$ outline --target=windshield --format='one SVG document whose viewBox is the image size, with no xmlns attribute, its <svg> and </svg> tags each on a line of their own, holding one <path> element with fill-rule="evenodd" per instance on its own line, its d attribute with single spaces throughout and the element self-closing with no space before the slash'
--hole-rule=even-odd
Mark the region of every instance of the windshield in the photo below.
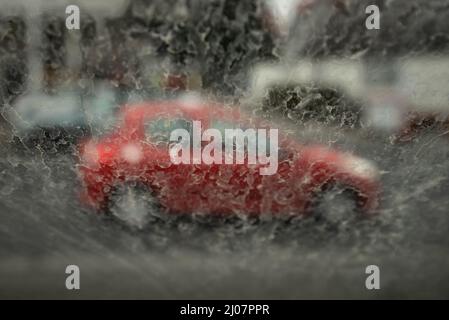
<svg viewBox="0 0 449 320">
<path fill-rule="evenodd" d="M 174 306 L 171 302 L 158 304 L 169 318 L 216 318 L 275 317 L 279 310 L 270 299 L 449 299 L 449 0 L 0 0 L 0 299 L 169 299 L 187 301 Z M 254 306 L 229 302 L 231 316 L 220 303 L 200 301 L 231 298 L 254 301 Z M 256 309 L 268 305 L 269 313 Z"/>
</svg>

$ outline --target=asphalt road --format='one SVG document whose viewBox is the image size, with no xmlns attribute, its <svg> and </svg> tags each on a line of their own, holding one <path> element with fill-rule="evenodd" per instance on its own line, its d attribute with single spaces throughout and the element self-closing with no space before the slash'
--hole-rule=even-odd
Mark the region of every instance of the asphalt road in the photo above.
<svg viewBox="0 0 449 320">
<path fill-rule="evenodd" d="M 3 143 L 0 161 L 0 298 L 255 298 L 449 298 L 449 137 L 429 133 L 406 145 L 392 145 L 382 138 L 348 138 L 341 133 L 331 136 L 324 134 L 318 139 L 329 141 L 374 160 L 382 171 L 383 193 L 381 214 L 373 219 L 343 226 L 340 230 L 328 230 L 307 220 L 288 224 L 281 221 L 218 221 L 206 223 L 191 219 L 156 225 L 142 231 L 134 231 L 103 217 L 94 214 L 80 205 L 77 194 L 79 190 L 75 153 L 50 155 L 37 152 L 30 154 L 18 152 L 13 144 Z M 65 290 L 65 267 L 70 264 L 79 265 L 81 272 L 81 291 Z M 381 273 L 381 289 L 368 291 L 365 287 L 365 267 L 372 264 L 379 266 Z"/>
</svg>

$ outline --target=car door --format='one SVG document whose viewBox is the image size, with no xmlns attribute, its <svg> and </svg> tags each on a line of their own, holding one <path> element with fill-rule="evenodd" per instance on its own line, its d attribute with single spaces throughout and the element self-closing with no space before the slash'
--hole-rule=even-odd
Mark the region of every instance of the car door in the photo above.
<svg viewBox="0 0 449 320">
<path fill-rule="evenodd" d="M 214 210 L 220 213 L 224 212 L 229 213 L 250 215 L 258 213 L 260 209 L 261 194 L 258 188 L 262 178 L 259 173 L 260 163 L 248 163 L 248 145 L 257 143 L 257 137 L 251 135 L 244 139 L 245 144 L 243 149 L 238 150 L 237 140 L 227 134 L 227 130 L 238 129 L 244 131 L 249 128 L 245 125 L 238 122 L 223 118 L 216 117 L 211 119 L 208 128 L 216 130 L 220 133 L 221 137 L 221 162 L 209 165 L 209 171 L 208 178 L 206 182 L 208 187 L 207 193 L 209 200 L 214 206 Z M 243 161 L 237 161 L 237 152 L 243 152 Z M 227 141 L 229 146 L 226 147 Z"/>
<path fill-rule="evenodd" d="M 212 119 L 210 127 L 222 131 L 223 142 L 230 138 L 226 137 L 226 129 L 240 129 L 244 131 L 251 128 L 256 132 L 255 136 L 248 135 L 245 141 L 245 163 L 237 163 L 235 157 L 233 165 L 221 164 L 218 169 L 218 175 L 223 181 L 215 186 L 216 191 L 223 199 L 227 197 L 227 203 L 234 211 L 252 214 L 271 214 L 295 212 L 300 208 L 303 200 L 296 184 L 292 183 L 297 177 L 292 168 L 295 156 L 295 151 L 286 141 L 282 129 L 257 119 L 248 120 L 243 117 L 241 121 L 230 121 L 222 119 Z M 262 153 L 270 157 L 270 161 L 276 160 L 277 165 L 273 165 L 272 170 L 266 170 L 269 165 L 261 157 Z M 253 153 L 257 149 L 256 161 L 248 161 L 251 143 L 253 147 Z M 224 144 L 223 149 L 223 156 L 227 155 L 228 150 Z M 275 128 L 274 137 L 270 136 Z M 258 149 L 262 149 L 260 155 Z M 231 157 L 236 155 L 236 151 Z M 258 129 L 266 129 L 261 131 Z"/>
<path fill-rule="evenodd" d="M 187 141 L 189 145 L 190 154 L 188 163 L 175 164 L 170 157 L 170 148 L 174 142 L 170 140 L 170 136 L 173 131 L 177 129 L 185 129 L 192 138 L 192 120 L 186 117 L 166 114 L 144 120 L 143 126 L 144 130 L 144 150 L 147 161 L 145 172 L 152 188 L 157 191 L 162 205 L 172 211 L 180 213 L 188 213 L 201 208 L 201 201 L 200 188 L 202 190 L 204 169 L 192 164 L 192 145 L 191 141 Z"/>
</svg>

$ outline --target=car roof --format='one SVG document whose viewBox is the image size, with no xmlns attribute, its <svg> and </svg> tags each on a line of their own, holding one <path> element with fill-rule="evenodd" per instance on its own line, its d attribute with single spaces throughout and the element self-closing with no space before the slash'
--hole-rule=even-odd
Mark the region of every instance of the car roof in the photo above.
<svg viewBox="0 0 449 320">
<path fill-rule="evenodd" d="M 192 120 L 207 121 L 214 118 L 226 119 L 232 121 L 237 121 L 242 120 L 242 114 L 238 108 L 234 106 L 203 99 L 201 97 L 193 96 L 184 96 L 174 99 L 156 100 L 148 101 L 131 105 L 125 105 L 122 110 L 126 122 L 131 123 L 145 119 L 157 118 L 162 116 L 171 117 L 184 117 Z"/>
</svg>

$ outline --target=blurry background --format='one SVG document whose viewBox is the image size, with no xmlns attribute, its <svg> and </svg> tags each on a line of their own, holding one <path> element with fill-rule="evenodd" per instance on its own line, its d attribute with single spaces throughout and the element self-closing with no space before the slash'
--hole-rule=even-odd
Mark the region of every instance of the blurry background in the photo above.
<svg viewBox="0 0 449 320">
<path fill-rule="evenodd" d="M 0 264 L 0 298 L 349 298 L 449 298 L 449 261 L 449 145 L 449 2 L 442 0 L 359 0 L 279 0 L 179 0 L 11 1 L 1 0 L 0 27 Z M 380 216 L 332 233 L 305 221 L 290 226 L 278 221 L 265 221 L 255 225 L 247 221 L 203 223 L 194 219 L 169 225 L 157 225 L 144 232 L 132 231 L 93 214 L 79 204 L 76 142 L 85 137 L 102 134 L 114 128 L 115 113 L 123 103 L 169 97 L 191 90 L 221 100 L 237 103 L 264 117 L 280 117 L 297 126 L 304 138 L 355 152 L 374 161 L 382 171 L 383 192 Z M 69 263 L 81 266 L 81 292 L 70 292 L 65 289 L 65 268 Z M 381 268 L 381 291 L 365 290 L 365 266 L 374 264 Z M 78 4 L 81 11 L 81 30 L 68 30 L 65 26 L 67 4 Z M 372 3 L 380 6 L 380 30 L 367 30 L 365 8 Z"/>
</svg>

